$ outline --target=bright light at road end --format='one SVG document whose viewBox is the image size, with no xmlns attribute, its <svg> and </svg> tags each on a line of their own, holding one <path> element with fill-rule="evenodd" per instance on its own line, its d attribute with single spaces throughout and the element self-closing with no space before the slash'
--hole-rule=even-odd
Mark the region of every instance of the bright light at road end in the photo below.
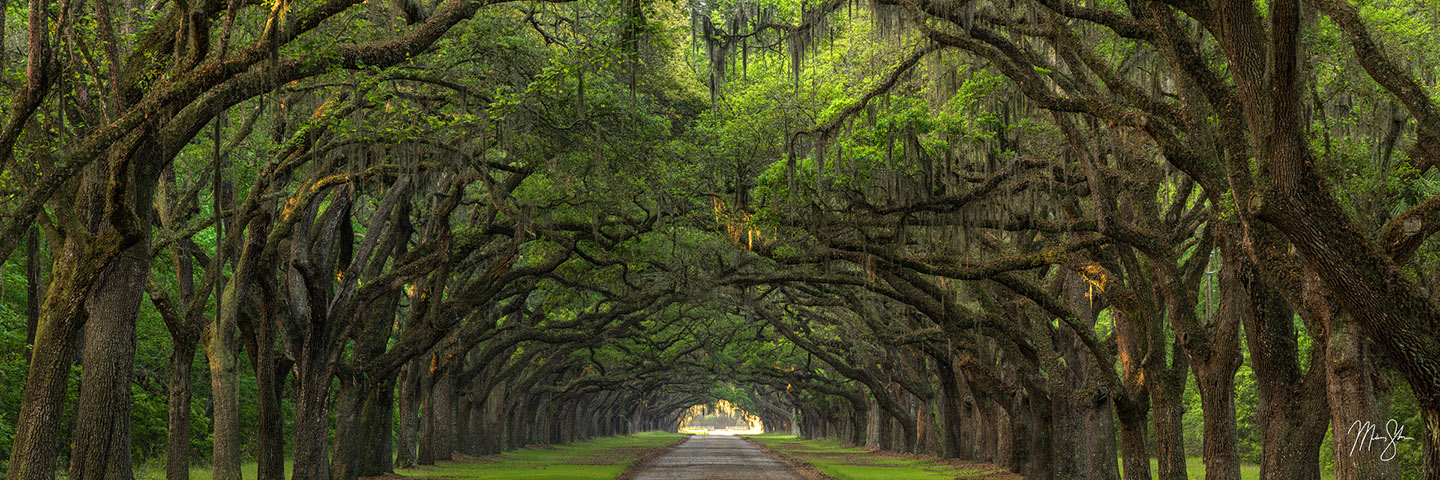
<svg viewBox="0 0 1440 480">
<path fill-rule="evenodd" d="M 699 435 L 757 435 L 765 432 L 763 423 L 759 417 L 741 409 L 732 403 L 725 400 L 717 400 L 710 404 L 701 404 L 690 407 L 680 419 L 679 433 Z"/>
</svg>

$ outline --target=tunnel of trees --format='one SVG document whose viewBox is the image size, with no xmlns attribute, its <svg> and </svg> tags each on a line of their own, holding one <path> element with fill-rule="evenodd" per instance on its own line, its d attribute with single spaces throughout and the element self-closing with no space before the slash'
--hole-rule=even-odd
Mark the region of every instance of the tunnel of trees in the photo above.
<svg viewBox="0 0 1440 480">
<path fill-rule="evenodd" d="M 469 455 L 679 426 L 721 400 L 759 418 L 769 430 L 996 464 L 1034 479 L 1187 478 L 1187 458 L 1202 457 L 1206 478 L 1234 480 L 1252 463 L 1266 480 L 1440 478 L 1440 158 L 1440 6 L 1418 0 L 0 0 L 0 465 L 8 479 L 134 479 L 138 465 L 163 463 L 166 479 L 187 480 L 191 464 L 212 464 L 215 479 L 239 479 L 241 462 L 257 462 L 259 478 L 321 480 L 352 479 Z"/>
</svg>

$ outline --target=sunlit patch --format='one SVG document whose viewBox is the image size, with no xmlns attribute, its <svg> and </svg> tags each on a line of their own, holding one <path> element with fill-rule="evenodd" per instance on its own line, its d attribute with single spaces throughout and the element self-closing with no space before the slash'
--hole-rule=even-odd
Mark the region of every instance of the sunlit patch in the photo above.
<svg viewBox="0 0 1440 480">
<path fill-rule="evenodd" d="M 760 418 L 725 400 L 717 400 L 709 404 L 700 404 L 689 407 L 679 419 L 679 433 L 698 435 L 755 435 L 764 433 L 765 429 Z"/>
<path fill-rule="evenodd" d="M 728 237 L 734 245 L 749 250 L 753 250 L 757 242 L 762 246 L 769 245 L 776 233 L 772 230 L 768 236 L 755 227 L 753 214 L 735 211 L 729 208 L 725 201 L 718 197 L 712 197 L 712 204 L 714 211 L 716 224 L 724 226 Z"/>
</svg>

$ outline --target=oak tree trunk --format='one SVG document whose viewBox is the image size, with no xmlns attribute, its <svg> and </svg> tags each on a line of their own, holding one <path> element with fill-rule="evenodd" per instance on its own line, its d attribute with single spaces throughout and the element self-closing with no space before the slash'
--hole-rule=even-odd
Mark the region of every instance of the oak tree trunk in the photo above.
<svg viewBox="0 0 1440 480">
<path fill-rule="evenodd" d="M 136 316 L 150 269 L 149 241 L 143 241 L 135 244 L 114 260 L 104 272 L 86 302 L 87 316 L 81 390 L 76 402 L 75 432 L 72 438 L 70 479 L 133 478 L 132 465 L 130 419 L 131 396 L 130 391 L 135 351 Z"/>
</svg>

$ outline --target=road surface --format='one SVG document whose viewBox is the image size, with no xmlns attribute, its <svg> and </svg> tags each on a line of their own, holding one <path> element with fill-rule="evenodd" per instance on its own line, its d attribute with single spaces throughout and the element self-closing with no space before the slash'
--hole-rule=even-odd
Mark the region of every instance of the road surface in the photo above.
<svg viewBox="0 0 1440 480">
<path fill-rule="evenodd" d="M 738 437 L 730 436 L 692 436 L 678 447 L 652 461 L 636 476 L 634 480 L 799 480 L 799 476 L 789 467 Z"/>
</svg>

